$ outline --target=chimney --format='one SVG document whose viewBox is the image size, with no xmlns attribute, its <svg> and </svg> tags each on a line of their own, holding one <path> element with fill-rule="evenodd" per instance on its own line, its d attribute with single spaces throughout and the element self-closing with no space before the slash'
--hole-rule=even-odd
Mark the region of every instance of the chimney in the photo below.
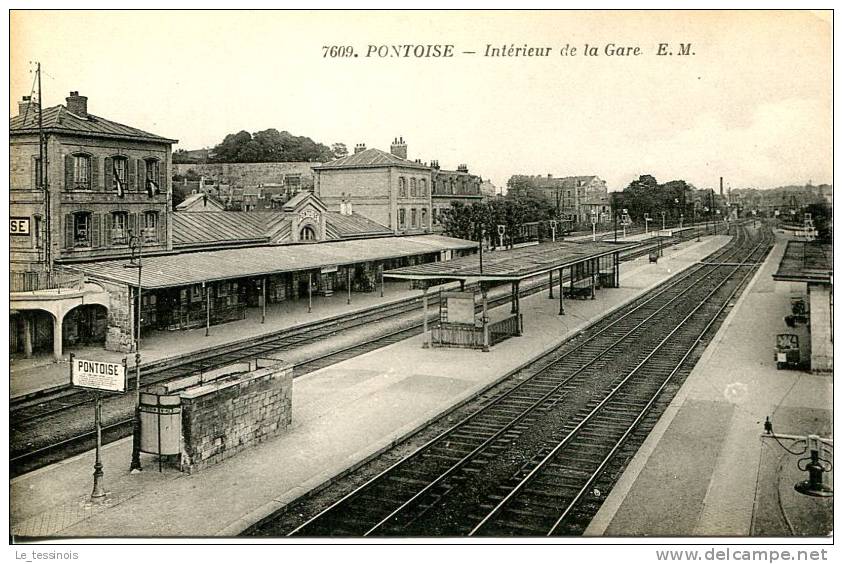
<svg viewBox="0 0 843 564">
<path fill-rule="evenodd" d="M 407 159 L 408 152 L 407 151 L 407 146 L 405 142 L 402 137 L 397 137 L 393 142 L 390 149 L 391 154 L 398 157 L 403 159 Z"/>
<path fill-rule="evenodd" d="M 79 95 L 78 91 L 71 91 L 70 96 L 66 98 L 67 108 L 68 111 L 80 117 L 87 117 L 87 97 Z"/>
<path fill-rule="evenodd" d="M 357 154 L 366 150 L 366 146 L 365 143 L 359 143 L 355 146 L 354 153 L 355 154 Z"/>
<path fill-rule="evenodd" d="M 437 170 L 440 168 L 438 160 L 431 160 L 431 167 Z"/>
<path fill-rule="evenodd" d="M 27 111 L 31 105 L 33 106 L 30 111 L 30 115 L 34 115 L 35 110 L 34 103 L 33 105 L 30 96 L 23 96 L 21 101 L 18 102 L 19 110 L 19 115 L 22 116 L 27 115 Z"/>
<path fill-rule="evenodd" d="M 723 188 L 723 177 L 720 177 L 720 195 L 721 197 L 724 195 Z"/>
<path fill-rule="evenodd" d="M 458 171 L 459 172 L 468 173 L 468 168 L 467 164 L 460 164 L 457 169 Z"/>
</svg>

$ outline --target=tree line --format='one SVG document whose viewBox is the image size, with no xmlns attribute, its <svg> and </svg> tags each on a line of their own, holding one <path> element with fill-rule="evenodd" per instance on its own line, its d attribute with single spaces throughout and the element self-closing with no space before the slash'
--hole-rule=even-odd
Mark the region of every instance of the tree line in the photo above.
<svg viewBox="0 0 843 564">
<path fill-rule="evenodd" d="M 261 131 L 250 133 L 244 130 L 239 132 L 226 135 L 224 139 L 209 152 L 206 162 L 219 163 L 300 162 L 326 162 L 347 155 L 347 149 L 343 143 L 335 143 L 330 147 L 304 136 L 296 136 L 288 132 L 271 128 Z M 193 163 L 198 161 L 189 151 L 177 150 L 173 155 L 173 163 Z"/>
</svg>

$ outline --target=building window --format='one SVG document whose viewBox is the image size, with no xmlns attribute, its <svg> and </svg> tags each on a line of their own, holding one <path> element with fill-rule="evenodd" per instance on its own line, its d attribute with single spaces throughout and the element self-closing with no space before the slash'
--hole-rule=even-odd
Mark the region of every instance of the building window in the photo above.
<svg viewBox="0 0 843 564">
<path fill-rule="evenodd" d="M 416 180 L 417 179 L 413 178 L 410 181 L 410 196 L 414 198 L 417 197 L 417 185 Z"/>
<path fill-rule="evenodd" d="M 404 177 L 399 177 L 399 197 L 404 198 L 406 198 L 407 195 L 406 190 L 406 181 Z"/>
<path fill-rule="evenodd" d="M 316 233 L 312 226 L 306 226 L 301 229 L 300 234 L 300 240 L 305 241 L 316 241 Z"/>
<path fill-rule="evenodd" d="M 90 212 L 78 212 L 73 215 L 73 245 L 76 247 L 88 247 L 92 246 L 91 233 L 92 218 Z"/>
<path fill-rule="evenodd" d="M 160 161 L 156 159 L 146 160 L 146 190 L 154 194 L 160 192 L 161 188 L 159 185 L 159 171 Z"/>
<path fill-rule="evenodd" d="M 112 215 L 112 224 L 110 236 L 112 244 L 127 244 L 128 216 L 128 212 L 114 212 Z"/>
<path fill-rule="evenodd" d="M 158 224 L 158 213 L 154 211 L 146 211 L 143 215 L 143 222 L 142 231 L 144 242 L 157 242 L 158 238 L 157 232 Z"/>
<path fill-rule="evenodd" d="M 439 223 L 439 219 L 438 208 L 434 208 L 432 211 L 432 221 L 433 225 L 437 225 Z"/>
<path fill-rule="evenodd" d="M 36 249 L 42 248 L 43 239 L 42 238 L 42 217 L 38 215 L 35 215 L 34 218 L 33 233 L 34 245 Z"/>
<path fill-rule="evenodd" d="M 34 187 L 38 189 L 43 188 L 43 171 L 41 165 L 41 158 L 36 156 L 33 160 L 35 169 L 34 172 L 35 185 Z"/>
<path fill-rule="evenodd" d="M 117 191 L 118 177 L 125 190 L 127 186 L 128 170 L 128 160 L 123 157 L 114 157 L 112 160 L 113 171 L 105 171 L 105 175 L 110 175 L 111 180 L 110 185 L 112 190 Z"/>
<path fill-rule="evenodd" d="M 417 211 L 415 208 L 411 209 L 411 228 L 416 228 L 417 226 Z"/>
<path fill-rule="evenodd" d="M 406 226 L 406 210 L 402 208 L 403 209 L 399 209 L 398 214 L 398 224 L 400 229 L 404 229 Z"/>
<path fill-rule="evenodd" d="M 421 220 L 420 227 L 425 228 L 427 225 L 427 208 L 422 208 L 421 211 Z"/>
<path fill-rule="evenodd" d="M 73 183 L 72 188 L 75 190 L 91 190 L 91 158 L 87 155 L 73 155 Z"/>
<path fill-rule="evenodd" d="M 450 194 L 455 194 L 455 180 L 454 178 L 450 178 Z"/>
<path fill-rule="evenodd" d="M 425 179 L 421 179 L 420 182 L 421 196 L 423 197 L 427 197 L 427 184 Z"/>
</svg>

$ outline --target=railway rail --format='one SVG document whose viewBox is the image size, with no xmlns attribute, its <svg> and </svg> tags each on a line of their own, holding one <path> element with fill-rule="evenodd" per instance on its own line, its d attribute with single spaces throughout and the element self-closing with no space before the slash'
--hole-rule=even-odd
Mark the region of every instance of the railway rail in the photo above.
<svg viewBox="0 0 843 564">
<path fill-rule="evenodd" d="M 169 359 L 143 367 L 141 387 L 145 388 L 190 374 L 264 355 L 275 354 L 325 339 L 340 332 L 418 312 L 422 306 L 420 297 L 414 297 L 354 313 L 341 318 L 337 317 L 292 328 L 253 339 L 236 342 L 208 351 L 201 351 L 177 360 Z M 12 476 L 19 475 L 92 448 L 96 437 L 92 428 L 88 428 L 52 440 L 38 429 L 38 425 L 74 410 L 90 408 L 94 398 L 91 392 L 66 388 L 44 397 L 28 398 L 10 405 L 12 438 L 10 466 Z M 416 335 L 421 332 L 422 322 L 420 318 L 416 323 L 371 340 L 311 358 L 294 368 L 294 376 L 298 376 Z M 127 404 L 113 408 L 121 413 L 104 427 L 103 443 L 107 443 L 128 436 L 132 431 L 132 409 L 125 397 L 108 398 L 106 402 Z M 623 254 L 621 260 L 630 260 L 649 253 L 652 249 L 667 244 L 648 242 Z M 521 292 L 521 297 L 547 290 L 548 282 L 542 278 L 524 286 Z M 498 295 L 492 294 L 489 305 L 493 308 L 509 300 L 509 291 L 501 291 Z M 670 242 L 675 245 L 695 235 L 690 233 Z M 437 298 L 434 293 L 429 300 L 435 309 Z M 24 441 L 31 436 L 39 436 L 40 440 Z M 134 377 L 129 380 L 129 387 L 134 389 Z"/>
<path fill-rule="evenodd" d="M 575 343 L 563 344 L 555 353 L 538 361 L 530 376 L 496 398 L 287 533 L 306 536 L 433 535 L 516 535 L 570 534 L 580 532 L 595 504 L 588 491 L 658 402 L 668 387 L 677 386 L 692 367 L 693 353 L 771 248 L 769 233 L 752 241 L 742 227 L 734 243 L 587 330 Z M 271 518 L 256 528 L 266 531 Z"/>
</svg>

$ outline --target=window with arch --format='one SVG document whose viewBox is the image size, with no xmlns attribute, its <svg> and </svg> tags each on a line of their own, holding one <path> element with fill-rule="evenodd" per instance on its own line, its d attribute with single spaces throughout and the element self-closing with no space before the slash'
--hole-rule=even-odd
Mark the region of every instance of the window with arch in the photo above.
<svg viewBox="0 0 843 564">
<path fill-rule="evenodd" d="M 75 190 L 91 190 L 91 156 L 84 154 L 74 154 L 72 160 L 73 164 L 72 179 L 72 184 L 71 188 Z"/>
<path fill-rule="evenodd" d="M 417 185 L 416 180 L 417 179 L 413 178 L 410 181 L 410 196 L 412 197 L 416 197 L 417 195 Z"/>
<path fill-rule="evenodd" d="M 411 228 L 417 228 L 417 211 L 414 207 L 411 210 Z"/>
<path fill-rule="evenodd" d="M 404 229 L 406 226 L 406 210 L 402 208 L 398 210 L 398 225 L 400 229 Z"/>
<path fill-rule="evenodd" d="M 424 228 L 427 227 L 427 208 L 422 208 L 421 211 L 421 220 L 420 227 Z"/>
<path fill-rule="evenodd" d="M 92 214 L 89 212 L 77 212 L 73 214 L 73 247 L 92 247 Z"/>
<path fill-rule="evenodd" d="M 300 231 L 300 235 L 299 239 L 302 241 L 315 241 L 317 238 L 315 229 L 309 225 L 305 225 Z"/>
<path fill-rule="evenodd" d="M 423 197 L 427 197 L 427 184 L 425 179 L 421 179 L 420 182 L 421 196 Z"/>
<path fill-rule="evenodd" d="M 112 170 L 103 171 L 106 177 L 111 179 L 107 184 L 113 192 L 118 190 L 118 179 L 125 191 L 128 185 L 128 158 L 120 156 L 116 156 L 111 159 Z"/>
<path fill-rule="evenodd" d="M 404 198 L 406 198 L 407 195 L 406 180 L 404 177 L 399 177 L 399 197 Z"/>
<path fill-rule="evenodd" d="M 158 242 L 158 212 L 154 211 L 147 211 L 143 213 L 142 234 L 144 242 Z"/>
</svg>

